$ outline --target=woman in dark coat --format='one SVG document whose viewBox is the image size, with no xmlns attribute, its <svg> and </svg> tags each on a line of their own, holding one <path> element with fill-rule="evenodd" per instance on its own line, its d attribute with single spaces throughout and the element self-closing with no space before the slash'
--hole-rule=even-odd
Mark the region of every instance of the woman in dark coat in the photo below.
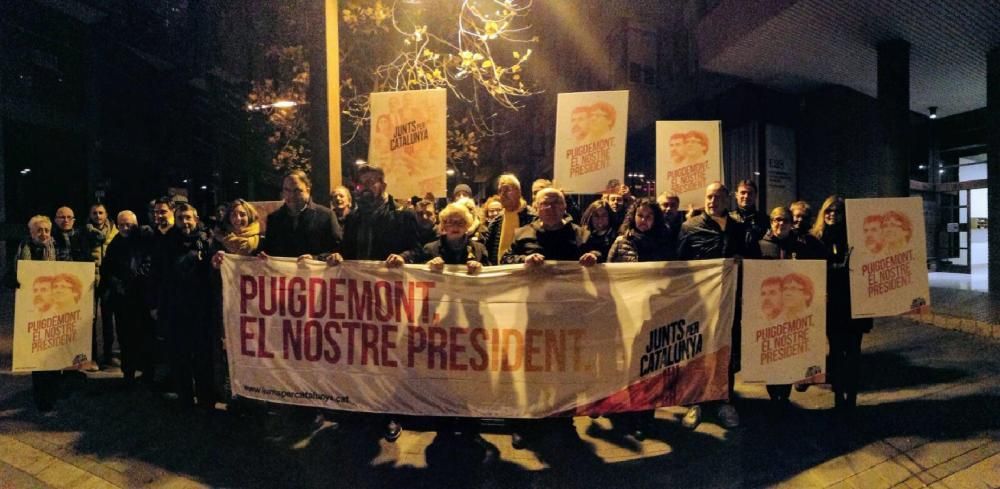
<svg viewBox="0 0 1000 489">
<path fill-rule="evenodd" d="M 770 212 L 769 219 L 770 224 L 767 233 L 760 241 L 761 257 L 765 259 L 825 259 L 825 249 L 822 243 L 810 234 L 798 234 L 792 228 L 792 216 L 789 210 L 783 207 L 776 207 Z M 771 400 L 780 405 L 788 404 L 791 391 L 791 384 L 783 384 L 781 385 L 767 385 L 766 388 Z M 807 385 L 799 384 L 799 390 L 803 390 Z"/>
<path fill-rule="evenodd" d="M 478 271 L 484 266 L 490 265 L 485 245 L 471 237 L 468 233 L 469 226 L 474 222 L 474 217 L 464 204 L 454 203 L 444 208 L 439 215 L 440 238 L 425 244 L 420 253 L 415 256 L 408 254 L 403 254 L 409 263 L 426 263 L 433 269 L 441 270 L 444 265 L 466 265 L 470 274 Z"/>
<path fill-rule="evenodd" d="M 624 262 L 641 262 L 664 261 L 673 257 L 674 244 L 668 243 L 662 211 L 654 199 L 644 198 L 635 202 L 628 210 L 620 229 L 620 233 L 611 246 L 608 255 L 607 263 Z M 614 423 L 623 425 L 638 440 L 643 440 L 654 418 L 654 409 L 608 416 Z"/>
<path fill-rule="evenodd" d="M 840 195 L 831 195 L 823 203 L 810 233 L 822 242 L 826 250 L 828 267 L 827 278 L 827 335 L 830 346 L 828 373 L 835 395 L 835 407 L 838 411 L 849 412 L 855 407 L 860 376 L 860 353 L 863 334 L 872 329 L 872 319 L 851 319 L 849 264 L 851 249 L 847 239 L 844 200 Z"/>
<path fill-rule="evenodd" d="M 590 232 L 585 248 L 598 252 L 599 262 L 605 262 L 609 250 L 617 235 L 617 233 L 612 224 L 612 216 L 613 212 L 608 203 L 604 200 L 597 200 L 589 205 L 584 212 L 581 221 L 581 225 Z"/>
</svg>

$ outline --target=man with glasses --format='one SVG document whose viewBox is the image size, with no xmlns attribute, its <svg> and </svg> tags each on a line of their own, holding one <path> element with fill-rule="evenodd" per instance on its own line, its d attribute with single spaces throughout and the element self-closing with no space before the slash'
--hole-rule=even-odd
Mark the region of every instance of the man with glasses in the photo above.
<svg viewBox="0 0 1000 489">
<path fill-rule="evenodd" d="M 74 211 L 70 208 L 65 206 L 57 209 L 55 215 L 55 227 L 52 235 L 54 242 L 57 260 L 62 261 L 92 261 L 88 244 L 87 235 L 75 227 L 76 221 Z"/>
<path fill-rule="evenodd" d="M 517 229 L 510 249 L 502 258 L 502 264 L 522 263 L 529 269 L 540 267 L 546 261 L 575 261 L 584 266 L 592 266 L 601 259 L 601 253 L 588 247 L 589 232 L 584 228 L 572 223 L 572 219 L 566 216 L 566 200 L 562 191 L 550 187 L 541 190 L 536 194 L 538 218 L 534 221 Z M 515 449 L 522 449 L 542 437 L 572 426 L 572 418 L 557 418 L 541 420 L 520 419 L 511 422 L 512 430 L 512 444 Z"/>
<path fill-rule="evenodd" d="M 57 209 L 55 215 L 55 224 L 52 234 L 57 261 L 89 262 L 93 261 L 91 254 L 91 243 L 97 240 L 97 236 L 90 237 L 86 233 L 75 226 L 76 222 L 74 211 L 70 207 L 64 206 Z M 83 370 L 90 372 L 97 372 L 99 368 L 95 360 L 97 356 L 97 343 L 96 328 L 92 328 L 92 349 L 91 360 L 83 364 Z"/>
<path fill-rule="evenodd" d="M 311 183 L 307 175 L 301 170 L 295 170 L 286 174 L 282 183 L 282 197 L 284 205 L 267 216 L 267 233 L 261 248 L 262 257 L 272 256 L 295 257 L 302 259 L 311 259 L 324 260 L 331 254 L 339 250 L 343 233 L 337 218 L 330 209 L 316 204 L 310 199 Z"/>
</svg>

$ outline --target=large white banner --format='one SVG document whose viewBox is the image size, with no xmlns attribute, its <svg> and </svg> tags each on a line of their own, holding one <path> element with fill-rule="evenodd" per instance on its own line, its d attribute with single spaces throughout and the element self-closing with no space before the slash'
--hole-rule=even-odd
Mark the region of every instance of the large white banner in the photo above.
<svg viewBox="0 0 1000 489">
<path fill-rule="evenodd" d="M 19 261 L 17 265 L 17 279 L 20 286 L 15 292 L 13 350 L 12 370 L 16 372 L 57 370 L 77 368 L 90 359 L 94 313 L 94 296 L 95 266 L 92 262 Z"/>
<path fill-rule="evenodd" d="M 680 196 L 682 208 L 686 208 L 688 204 L 693 204 L 697 208 L 703 206 L 705 188 L 714 181 L 723 181 L 721 141 L 721 121 L 656 121 L 656 187 L 658 193 L 667 192 Z"/>
<path fill-rule="evenodd" d="M 850 263 L 850 282 L 852 318 L 862 318 L 892 316 L 921 310 L 930 306 L 925 229 L 922 199 L 918 197 L 901 198 L 846 199 L 846 213 L 848 240 L 852 248 Z"/>
<path fill-rule="evenodd" d="M 787 384 L 801 382 L 815 383 L 824 380 L 826 356 L 828 352 L 826 333 L 826 262 L 822 260 L 743 260 L 742 357 L 742 375 L 745 382 L 763 382 L 769 384 Z"/>
<path fill-rule="evenodd" d="M 554 182 L 568 193 L 599 193 L 609 189 L 611 181 L 622 182 L 624 177 L 628 113 L 628 91 L 603 91 L 596 92 L 562 93 L 558 95 L 555 148 L 554 153 Z"/>
<path fill-rule="evenodd" d="M 732 260 L 598 265 L 587 269 L 575 263 L 548 263 L 536 271 L 517 265 L 491 267 L 472 277 L 459 266 L 436 273 L 421 265 L 389 270 L 377 262 L 347 262 L 339 266 L 274 258 L 266 261 L 227 255 L 223 268 L 226 340 L 234 394 L 261 400 L 356 411 L 427 415 L 527 418 L 640 410 L 726 398 L 737 268 Z"/>
<path fill-rule="evenodd" d="M 369 150 L 369 163 L 384 170 L 388 192 L 398 198 L 407 199 L 412 196 L 423 197 L 428 191 L 437 196 L 446 196 L 446 135 L 447 91 L 443 89 L 371 93 L 370 98 L 371 120 L 371 136 Z"/>
</svg>

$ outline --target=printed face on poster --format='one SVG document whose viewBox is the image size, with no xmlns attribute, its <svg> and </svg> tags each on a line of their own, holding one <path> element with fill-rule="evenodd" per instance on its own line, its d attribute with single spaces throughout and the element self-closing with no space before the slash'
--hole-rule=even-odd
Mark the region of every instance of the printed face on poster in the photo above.
<svg viewBox="0 0 1000 489">
<path fill-rule="evenodd" d="M 742 339 L 742 373 L 745 381 L 772 384 L 787 384 L 801 382 L 815 383 L 823 380 L 828 345 L 825 334 L 826 304 L 826 262 L 821 260 L 744 260 L 743 284 Z"/>
<path fill-rule="evenodd" d="M 656 171 L 657 193 L 668 192 L 679 196 L 682 208 L 686 208 L 688 204 L 693 204 L 696 208 L 704 206 L 704 191 L 711 182 L 723 180 L 721 149 L 721 121 L 656 121 Z"/>
<path fill-rule="evenodd" d="M 13 372 L 61 370 L 77 368 L 90 359 L 91 345 L 91 334 L 94 316 L 94 264 L 85 262 L 19 261 L 17 271 L 17 279 L 21 286 L 15 291 L 15 304 L 13 362 Z"/>
<path fill-rule="evenodd" d="M 605 91 L 597 92 L 563 93 L 558 95 L 558 100 L 554 157 L 554 178 L 557 185 L 569 193 L 604 193 L 612 180 L 620 182 L 624 178 L 625 151 L 627 132 L 628 91 Z"/>
<path fill-rule="evenodd" d="M 884 317 L 919 311 L 930 306 L 923 204 L 920 197 L 901 198 L 847 199 L 845 203 L 848 238 L 853 250 L 851 257 L 850 276 L 852 312 L 853 318 Z"/>
<path fill-rule="evenodd" d="M 369 150 L 369 164 L 384 169 L 388 192 L 398 198 L 423 197 L 428 191 L 439 197 L 446 194 L 446 132 L 447 92 L 443 89 L 373 93 L 370 97 L 371 119 L 371 136 Z"/>
</svg>

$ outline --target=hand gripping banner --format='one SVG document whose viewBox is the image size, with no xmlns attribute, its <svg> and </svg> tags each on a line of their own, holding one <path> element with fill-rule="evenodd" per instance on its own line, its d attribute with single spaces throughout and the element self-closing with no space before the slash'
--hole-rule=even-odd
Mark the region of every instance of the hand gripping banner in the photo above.
<svg viewBox="0 0 1000 489">
<path fill-rule="evenodd" d="M 266 261 L 227 255 L 222 267 L 227 349 L 234 394 L 264 401 L 356 411 L 425 415 L 526 418 L 623 412 L 726 398 L 737 268 L 731 260 L 598 265 L 587 269 L 575 263 L 547 263 L 535 271 L 519 265 L 491 267 L 472 277 L 461 266 L 434 273 L 423 265 L 389 269 L 377 262 L 346 262 L 336 267 L 275 257 Z"/>
</svg>

